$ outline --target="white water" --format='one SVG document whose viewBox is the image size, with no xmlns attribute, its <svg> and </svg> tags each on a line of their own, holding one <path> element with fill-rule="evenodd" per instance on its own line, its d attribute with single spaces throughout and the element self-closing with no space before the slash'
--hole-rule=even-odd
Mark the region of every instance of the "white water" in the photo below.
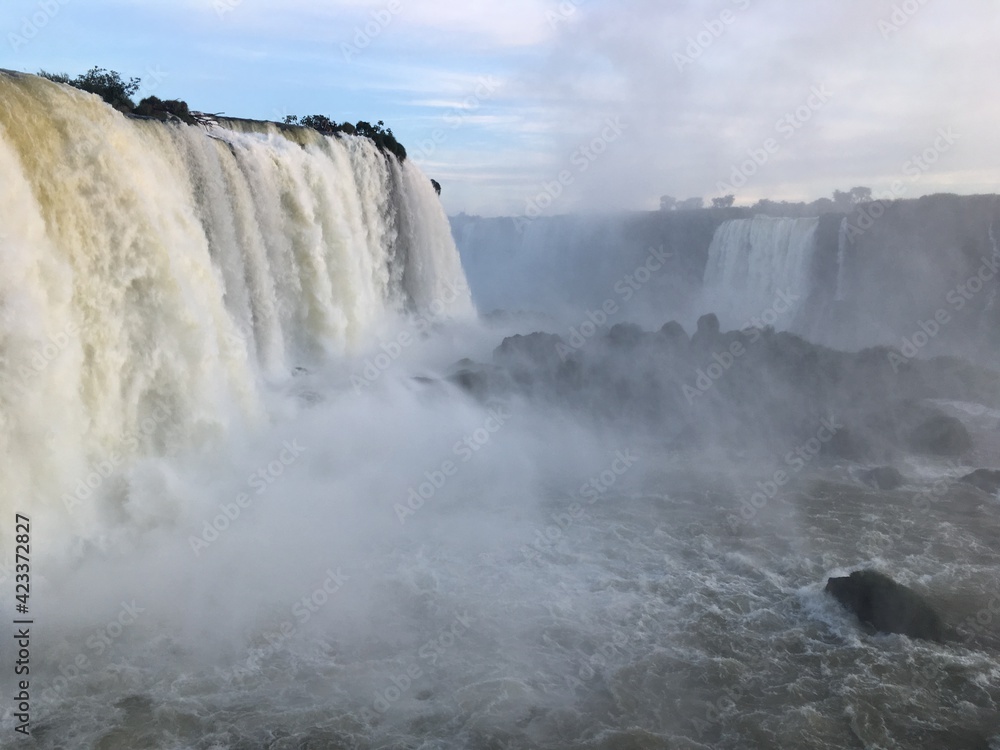
<svg viewBox="0 0 1000 750">
<path fill-rule="evenodd" d="M 535 400 L 484 406 L 440 378 L 460 355 L 487 361 L 499 335 L 456 322 L 413 344 L 428 318 L 436 321 L 460 271 L 435 197 L 419 171 L 387 163 L 363 141 L 330 141 L 231 122 L 212 139 L 198 130 L 125 120 L 91 98 L 31 79 L 0 79 L 0 232 L 0 327 L 5 513 L 26 512 L 32 517 L 32 738 L 24 746 L 117 749 L 467 748 L 790 747 L 962 747 L 925 732 L 970 727 L 994 737 L 999 673 L 993 635 L 954 648 L 866 634 L 821 590 L 825 576 L 876 563 L 935 593 L 958 591 L 956 620 L 994 612 L 996 516 L 942 501 L 916 513 L 909 492 L 880 497 L 842 481 L 835 504 L 804 479 L 744 522 L 746 491 L 772 467 L 743 470 L 695 452 L 683 458 L 636 433 L 588 429 L 584 420 Z M 16 738 L 10 671 L 0 683 L 0 745 Z M 109 461 L 115 464 L 86 501 L 69 508 L 59 499 Z M 428 482 L 435 490 L 411 516 L 396 509 Z M 13 580 L 4 572 L 1 609 L 10 623 Z M 350 383 L 372 363 L 374 375 L 357 392 Z M 593 289 L 612 295 L 619 267 Z M 597 499 L 580 489 L 599 478 L 605 491 Z M 488 431 L 489 408 L 500 409 L 501 429 Z M 425 313 L 414 322 L 395 318 L 407 306 Z M 458 469 L 438 487 L 446 460 Z M 478 434 L 475 453 L 455 451 Z M 621 451 L 635 460 L 618 474 Z"/>
<path fill-rule="evenodd" d="M 0 453 L 6 466 L 0 509 L 5 515 L 29 503 L 34 513 L 60 525 L 68 519 L 80 530 L 96 518 L 90 485 L 101 484 L 109 466 L 126 466 L 140 456 L 188 450 L 264 419 L 261 386 L 288 378 L 293 368 L 318 366 L 332 355 L 359 350 L 375 327 L 405 311 L 426 312 L 469 315 L 472 307 L 446 217 L 428 179 L 412 164 L 385 157 L 365 138 L 328 138 L 300 129 L 284 132 L 272 125 L 230 121 L 209 129 L 127 119 L 93 96 L 34 77 L 0 74 L 0 383 Z"/>
<path fill-rule="evenodd" d="M 849 240 L 848 234 L 850 225 L 846 216 L 842 221 L 839 229 L 838 236 L 837 269 L 836 289 L 834 297 L 835 301 L 844 301 L 846 292 L 846 259 L 847 247 Z"/>
<path fill-rule="evenodd" d="M 760 325 L 755 319 L 779 329 L 787 329 L 793 325 L 796 313 L 809 293 L 811 260 L 815 247 L 815 235 L 818 225 L 818 219 L 798 219 L 757 216 L 752 219 L 729 220 L 717 229 L 710 246 L 704 275 L 701 307 L 706 312 L 715 312 L 719 317 L 724 329 Z"/>
</svg>

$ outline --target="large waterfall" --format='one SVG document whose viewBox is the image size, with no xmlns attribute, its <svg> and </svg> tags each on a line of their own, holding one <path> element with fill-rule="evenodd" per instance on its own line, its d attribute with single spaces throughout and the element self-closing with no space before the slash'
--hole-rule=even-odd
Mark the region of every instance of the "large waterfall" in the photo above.
<svg viewBox="0 0 1000 750">
<path fill-rule="evenodd" d="M 818 220 L 757 216 L 751 219 L 738 219 L 725 222 L 716 231 L 709 249 L 703 282 L 703 305 L 707 311 L 717 312 L 724 325 L 731 327 L 773 325 L 781 330 L 791 327 L 795 314 L 809 293 L 810 273 Z"/>
<path fill-rule="evenodd" d="M 32 76 L 0 73 L 0 390 L 0 452 L 6 468 L 0 510 L 12 513 L 12 504 L 60 513 L 87 494 L 86 478 L 142 454 L 163 453 L 260 416 L 260 386 L 356 346 L 376 323 L 389 316 L 439 306 L 453 286 L 465 290 L 464 277 L 446 218 L 428 179 L 408 160 L 402 164 L 361 137 L 328 138 L 311 131 L 233 120 L 205 128 L 125 118 L 94 96 Z M 472 311 L 467 292 L 451 305 L 456 316 Z"/>
<path fill-rule="evenodd" d="M 360 139 L 242 120 L 192 126 L 123 117 L 95 97 L 38 78 L 0 73 L 0 531 L 0 606 L 5 678 L 0 680 L 0 744 L 49 750 L 395 748 L 455 750 L 674 747 L 999 747 L 998 520 L 992 471 L 965 473 L 997 465 L 1000 381 L 996 373 L 935 352 L 997 352 L 1000 198 L 940 198 L 889 205 L 877 222 L 858 225 L 857 214 L 771 219 L 737 208 L 534 219 L 452 219 L 477 304 L 500 313 L 477 318 L 442 205 L 425 175 Z M 824 589 L 828 578 L 871 567 L 883 571 L 942 614 L 950 632 L 943 644 L 872 632 Z M 689 336 L 699 313 L 717 312 L 726 331 Z M 891 344 L 856 354 L 819 346 L 834 331 L 846 344 Z M 801 334 L 731 329 L 749 322 Z M 895 470 L 902 487 L 883 491 L 881 478 Z"/>
</svg>

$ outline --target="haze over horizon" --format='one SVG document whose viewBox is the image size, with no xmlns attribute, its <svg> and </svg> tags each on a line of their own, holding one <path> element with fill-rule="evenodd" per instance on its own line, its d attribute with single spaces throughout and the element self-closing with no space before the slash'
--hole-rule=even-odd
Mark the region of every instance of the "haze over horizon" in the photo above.
<svg viewBox="0 0 1000 750">
<path fill-rule="evenodd" d="M 961 0 L 947 4 L 931 0 L 823 1 L 806 6 L 775 0 L 680 1 L 664 7 L 649 0 L 539 0 L 451 5 L 423 0 L 247 2 L 243 0 L 96 0 L 85 5 L 63 0 L 13 0 L 3 20 L 1 68 L 79 74 L 96 65 L 143 79 L 139 95 L 184 99 L 196 110 L 277 121 L 287 114 L 326 114 L 339 121 L 384 120 L 428 176 L 443 183 L 442 199 L 448 214 L 523 215 L 544 207 L 544 213 L 655 209 L 661 195 L 716 197 L 732 191 L 739 206 L 761 199 L 813 200 L 860 184 L 901 199 L 937 192 L 972 194 L 996 190 L 990 165 L 999 150 L 993 122 L 999 105 L 985 94 L 976 71 L 998 70 L 998 15 L 988 0 Z"/>
</svg>

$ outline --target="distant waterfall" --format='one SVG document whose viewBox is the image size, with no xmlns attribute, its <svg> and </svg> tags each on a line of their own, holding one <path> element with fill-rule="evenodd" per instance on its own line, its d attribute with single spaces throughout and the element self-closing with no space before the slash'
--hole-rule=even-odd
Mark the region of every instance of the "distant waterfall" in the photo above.
<svg viewBox="0 0 1000 750">
<path fill-rule="evenodd" d="M 452 314 L 471 314 L 472 306 L 446 216 L 428 179 L 412 164 L 382 154 L 364 137 L 329 138 L 309 130 L 230 120 L 209 129 L 125 118 L 94 96 L 32 76 L 0 73 L 0 392 L 0 454 L 6 467 L 0 507 L 6 513 L 12 498 L 38 507 L 59 506 L 59 497 L 105 466 L 139 455 L 168 451 L 259 413 L 259 384 L 264 378 L 285 378 L 295 365 L 318 362 L 361 341 L 379 319 L 412 309 L 440 309 L 440 299 L 454 300 Z"/>
<path fill-rule="evenodd" d="M 846 216 L 841 222 L 838 234 L 837 269 L 836 287 L 834 300 L 838 302 L 844 301 L 846 292 L 846 261 L 847 247 L 849 240 L 849 222 Z"/>
<path fill-rule="evenodd" d="M 750 219 L 729 220 L 718 227 L 711 242 L 703 280 L 701 309 L 717 313 L 725 329 L 753 324 L 757 320 L 780 329 L 787 329 L 792 325 L 797 311 L 809 294 L 811 261 L 814 251 L 818 219 L 775 218 L 759 216 Z"/>
</svg>

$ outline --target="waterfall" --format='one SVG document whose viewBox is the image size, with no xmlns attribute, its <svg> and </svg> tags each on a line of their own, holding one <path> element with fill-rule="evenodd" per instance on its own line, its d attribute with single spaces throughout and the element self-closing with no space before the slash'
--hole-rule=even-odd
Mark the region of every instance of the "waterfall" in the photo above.
<svg viewBox="0 0 1000 750">
<path fill-rule="evenodd" d="M 440 300 L 454 298 L 451 288 L 467 289 L 446 217 L 429 180 L 412 163 L 381 154 L 367 138 L 325 137 L 310 130 L 243 121 L 224 121 L 207 128 L 127 118 L 94 96 L 32 76 L 0 72 L 0 390 L 0 451 L 6 467 L 0 505 L 59 513 L 87 494 L 88 477 L 101 477 L 138 456 L 168 453 L 262 416 L 261 385 L 285 378 L 295 366 L 317 364 L 359 345 L 377 322 L 406 311 L 440 310 Z M 467 291 L 450 307 L 455 316 L 473 312 Z"/>
<path fill-rule="evenodd" d="M 717 228 L 710 246 L 704 275 L 701 308 L 718 314 L 724 328 L 763 324 L 786 330 L 793 324 L 796 313 L 809 294 L 811 264 L 818 222 L 816 218 L 798 219 L 757 216 L 751 219 L 728 220 Z"/>
<path fill-rule="evenodd" d="M 846 216 L 841 222 L 838 234 L 837 267 L 836 287 L 834 297 L 835 301 L 839 302 L 844 301 L 846 292 L 846 255 L 847 245 L 849 241 L 849 222 Z"/>
</svg>

